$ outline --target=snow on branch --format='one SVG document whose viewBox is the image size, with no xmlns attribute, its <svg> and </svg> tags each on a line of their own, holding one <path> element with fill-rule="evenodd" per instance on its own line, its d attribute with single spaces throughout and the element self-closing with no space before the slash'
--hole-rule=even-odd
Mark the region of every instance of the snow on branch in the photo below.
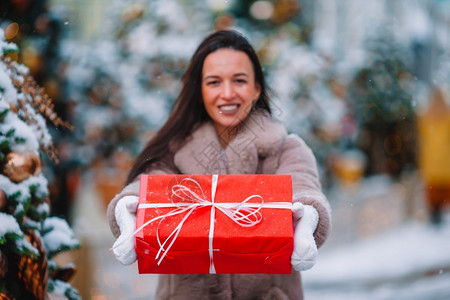
<svg viewBox="0 0 450 300">
<path fill-rule="evenodd" d="M 45 219 L 42 232 L 43 232 L 42 238 L 49 257 L 51 257 L 63 251 L 68 250 L 75 249 L 80 247 L 80 243 L 75 237 L 73 232 L 65 220 L 57 217 L 50 217 Z"/>
</svg>

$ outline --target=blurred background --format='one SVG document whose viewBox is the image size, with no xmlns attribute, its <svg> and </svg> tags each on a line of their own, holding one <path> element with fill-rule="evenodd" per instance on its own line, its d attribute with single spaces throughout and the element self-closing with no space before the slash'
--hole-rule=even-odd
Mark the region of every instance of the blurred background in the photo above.
<svg viewBox="0 0 450 300">
<path fill-rule="evenodd" d="M 19 44 L 20 52 L 11 54 L 11 58 L 29 67 L 31 74 L 53 100 L 58 116 L 74 125 L 73 130 L 49 127 L 59 154 L 59 163 L 47 160 L 42 168 L 50 184 L 51 213 L 67 219 L 83 246 L 59 257 L 60 261 L 73 261 L 78 269 L 73 284 L 84 299 L 152 299 L 157 277 L 151 275 L 138 275 L 136 265 L 124 267 L 114 259 L 110 250 L 113 240 L 106 219 L 106 205 L 121 188 L 134 157 L 165 120 L 180 88 L 179 80 L 198 43 L 212 30 L 234 28 L 244 33 L 258 52 L 273 94 L 274 116 L 285 124 L 289 131 L 299 134 L 312 148 L 317 158 L 323 187 L 333 210 L 333 229 L 330 238 L 320 251 L 317 266 L 303 274 L 307 299 L 450 299 L 450 51 L 450 0 L 200 0 L 196 1 L 174 0 L 2 0 L 0 4 L 0 26 L 5 32 L 6 40 Z"/>
</svg>

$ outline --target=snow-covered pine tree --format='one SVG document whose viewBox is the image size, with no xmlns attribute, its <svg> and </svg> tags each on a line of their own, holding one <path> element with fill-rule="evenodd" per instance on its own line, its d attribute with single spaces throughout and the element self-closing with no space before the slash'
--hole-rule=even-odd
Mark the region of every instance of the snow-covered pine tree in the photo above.
<svg viewBox="0 0 450 300">
<path fill-rule="evenodd" d="M 82 166 L 82 170 L 93 175 L 96 185 L 96 189 L 104 203 L 108 203 L 115 194 L 122 188 L 126 174 L 131 167 L 131 158 L 141 150 L 151 134 L 163 124 L 180 89 L 180 78 L 189 59 L 199 42 L 211 29 L 213 14 L 205 0 L 191 2 L 175 0 L 113 0 L 106 3 L 104 19 L 97 35 L 89 41 L 87 37 L 64 40 L 62 54 L 66 59 L 64 70 L 67 100 L 73 103 L 71 122 L 76 126 L 69 140 L 72 157 Z"/>
<path fill-rule="evenodd" d="M 66 81 L 66 90 L 69 99 L 74 102 L 75 112 L 72 120 L 75 126 L 74 147 L 84 165 L 89 165 L 98 159 L 107 160 L 118 150 L 123 149 L 136 155 L 143 147 L 141 139 L 146 131 L 159 128 L 167 118 L 169 110 L 179 91 L 179 80 L 188 61 L 198 43 L 210 29 L 212 14 L 203 1 L 190 2 L 174 0 L 146 0 L 142 1 L 128 0 L 112 0 L 105 8 L 105 17 L 98 35 L 93 40 L 73 39 L 65 41 L 63 56 L 67 58 Z"/>
<path fill-rule="evenodd" d="M 50 216 L 49 195 L 47 178 L 41 172 L 40 153 L 44 152 L 53 156 L 52 141 L 45 119 L 57 126 L 69 126 L 55 114 L 53 105 L 48 97 L 28 73 L 28 68 L 8 58 L 8 53 L 17 52 L 19 48 L 14 44 L 5 41 L 4 32 L 0 29 L 0 174 L 0 299 L 44 299 L 48 293 L 64 296 L 69 299 L 79 299 L 78 292 L 67 282 L 76 271 L 73 265 L 59 267 L 52 258 L 61 252 L 77 248 L 80 244 L 65 220 Z"/>
</svg>

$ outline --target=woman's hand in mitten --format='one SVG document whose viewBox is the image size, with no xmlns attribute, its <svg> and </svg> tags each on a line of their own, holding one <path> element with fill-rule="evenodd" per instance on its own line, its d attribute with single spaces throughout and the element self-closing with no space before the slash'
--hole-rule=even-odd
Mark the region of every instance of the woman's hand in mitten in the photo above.
<svg viewBox="0 0 450 300">
<path fill-rule="evenodd" d="M 120 235 L 113 245 L 112 250 L 117 260 L 119 260 L 122 264 L 127 265 L 134 263 L 136 260 L 136 253 L 135 251 L 133 234 L 136 228 L 136 214 L 138 203 L 138 197 L 134 196 L 126 196 L 119 200 L 115 208 L 115 217 L 118 225 L 120 229 Z"/>
<path fill-rule="evenodd" d="M 315 231 L 318 224 L 319 215 L 316 209 L 312 206 L 308 205 L 304 205 L 296 201 L 293 206 L 293 211 L 294 219 L 300 219 L 294 229 L 294 250 L 291 257 L 291 263 L 294 269 L 298 271 L 304 271 L 313 267 L 316 261 L 318 251 L 313 234 Z"/>
</svg>

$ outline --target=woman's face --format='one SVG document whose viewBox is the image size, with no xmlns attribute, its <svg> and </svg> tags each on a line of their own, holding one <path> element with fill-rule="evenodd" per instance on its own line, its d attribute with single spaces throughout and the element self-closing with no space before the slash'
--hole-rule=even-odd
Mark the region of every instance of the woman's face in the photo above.
<svg viewBox="0 0 450 300">
<path fill-rule="evenodd" d="M 228 137 L 235 127 L 248 116 L 254 102 L 259 98 L 260 92 L 260 86 L 255 81 L 255 77 L 252 63 L 245 52 L 227 48 L 223 48 L 209 54 L 205 59 L 202 71 L 202 84 L 201 82 L 203 100 L 206 111 L 213 121 L 217 132 L 222 138 L 226 131 Z"/>
</svg>

